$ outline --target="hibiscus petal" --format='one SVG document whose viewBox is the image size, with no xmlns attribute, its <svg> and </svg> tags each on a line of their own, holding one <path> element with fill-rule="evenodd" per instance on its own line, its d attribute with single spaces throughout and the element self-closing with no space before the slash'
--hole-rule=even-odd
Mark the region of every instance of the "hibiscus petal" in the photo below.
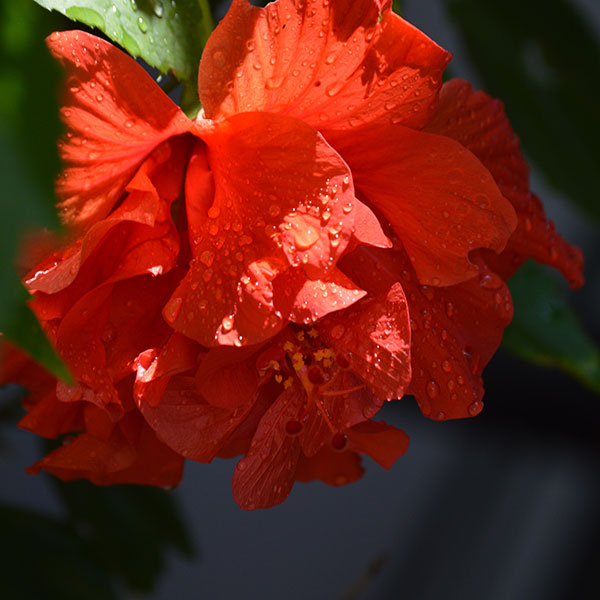
<svg viewBox="0 0 600 600">
<path fill-rule="evenodd" d="M 320 337 L 348 360 L 350 369 L 361 379 L 367 383 L 369 387 L 379 398 L 389 400 L 402 397 L 411 379 L 410 351 L 411 339 L 407 302 L 400 284 L 395 283 L 385 293 L 364 301 L 345 310 L 331 314 L 317 325 Z M 356 264 L 356 260 L 350 257 L 344 264 L 353 272 L 352 264 Z M 375 268 L 376 263 L 372 260 L 369 267 Z M 369 413 L 365 418 L 371 418 L 374 413 Z"/>
<path fill-rule="evenodd" d="M 326 446 L 315 455 L 309 458 L 302 455 L 299 459 L 295 475 L 296 481 L 307 482 L 315 480 L 320 480 L 329 485 L 338 486 L 349 484 L 361 478 L 364 473 L 364 470 L 361 465 L 361 459 L 356 453 L 348 451 L 342 452 L 337 452 Z"/>
<path fill-rule="evenodd" d="M 288 315 L 291 322 L 306 324 L 314 322 L 332 312 L 340 310 L 353 304 L 365 296 L 366 292 L 354 284 L 349 278 L 336 268 L 330 270 L 326 280 L 307 280 L 305 275 L 298 267 L 287 271 L 276 279 L 274 283 L 274 296 L 283 313 Z"/>
<path fill-rule="evenodd" d="M 312 457 L 321 450 L 324 446 L 332 444 L 334 436 L 340 434 L 356 424 L 375 414 L 380 408 L 383 400 L 375 396 L 366 388 L 352 371 L 346 370 L 340 372 L 332 385 L 327 386 L 326 391 L 322 391 L 315 388 L 310 400 L 311 404 L 307 415 L 302 423 L 303 427 L 299 436 L 302 450 L 305 456 Z"/>
<path fill-rule="evenodd" d="M 112 279 L 124 278 L 147 271 L 154 274 L 165 273 L 172 267 L 179 249 L 178 235 L 171 223 L 169 210 L 170 204 L 179 194 L 182 182 L 184 161 L 188 145 L 185 140 L 180 138 L 161 145 L 143 164 L 127 186 L 129 193 L 120 206 L 107 218 L 93 224 L 84 235 L 62 250 L 55 252 L 34 268 L 24 280 L 29 290 L 55 294 L 72 284 L 85 263 L 104 245 L 99 263 L 102 270 L 106 274 L 108 264 L 115 263 L 116 268 Z M 147 227 L 133 227 L 137 224 Z"/>
<path fill-rule="evenodd" d="M 68 131 L 60 145 L 60 152 L 65 168 L 57 183 L 58 205 L 64 222 L 76 226 L 88 225 L 106 216 L 121 195 L 138 166 L 154 148 L 167 138 L 188 131 L 191 123 L 181 111 L 162 91 L 140 65 L 114 46 L 98 37 L 79 31 L 55 32 L 47 40 L 50 50 L 65 68 L 67 78 L 61 114 Z"/>
<path fill-rule="evenodd" d="M 55 450 L 44 458 L 27 469 L 28 473 L 38 473 L 43 469 L 65 481 L 85 478 L 97 485 L 110 485 L 122 483 L 159 486 L 177 485 L 182 477 L 183 459 L 163 444 L 158 441 L 153 431 L 139 420 L 139 415 L 131 414 L 120 428 L 116 428 L 108 441 L 102 440 L 88 433 L 79 434 L 74 440 Z M 130 432 L 122 429 L 131 429 L 132 425 L 135 430 L 134 434 L 135 444 L 130 438 Z"/>
<path fill-rule="evenodd" d="M 29 409 L 27 414 L 18 422 L 19 427 L 44 437 L 54 439 L 63 434 L 82 429 L 83 425 L 81 418 L 80 406 L 69 403 L 57 401 L 56 394 L 53 390 Z"/>
<path fill-rule="evenodd" d="M 482 408 L 483 386 L 481 376 L 483 370 L 499 346 L 503 332 L 512 319 L 513 310 L 510 292 L 500 277 L 491 272 L 483 261 L 478 261 L 479 275 L 464 283 L 445 288 L 433 288 L 419 285 L 414 275 L 403 276 L 402 283 L 409 299 L 411 309 L 413 376 L 409 392 L 414 394 L 424 415 L 437 419 L 462 418 L 478 414 Z M 405 271 L 410 271 L 406 258 Z"/>
<path fill-rule="evenodd" d="M 143 401 L 151 406 L 156 406 L 160 403 L 163 394 L 172 376 L 181 373 L 191 370 L 197 366 L 200 349 L 197 343 L 175 332 L 160 351 L 149 350 L 139 355 L 136 364 L 136 380 L 134 386 L 134 397 L 138 403 Z"/>
<path fill-rule="evenodd" d="M 409 437 L 402 431 L 382 421 L 378 422 L 368 421 L 355 426 L 348 434 L 349 442 L 349 449 L 368 455 L 380 465 L 387 469 L 391 468 L 395 461 L 407 451 L 409 443 Z"/>
<path fill-rule="evenodd" d="M 186 458 L 207 463 L 214 458 L 231 433 L 239 426 L 253 406 L 253 398 L 247 404 L 232 410 L 208 404 L 198 393 L 195 378 L 178 376 L 172 378 L 158 406 L 151 406 L 144 402 L 137 403 L 140 410 L 161 441 Z"/>
<path fill-rule="evenodd" d="M 480 91 L 474 92 L 470 84 L 461 80 L 452 80 L 443 85 L 440 101 L 426 130 L 455 139 L 472 152 L 492 174 L 502 193 L 512 204 L 515 209 L 519 220 L 517 228 L 511 237 L 504 252 L 497 257 L 486 253 L 486 260 L 493 270 L 507 279 L 529 258 L 555 267 L 563 273 L 573 289 L 583 284 L 583 257 L 581 251 L 567 243 L 554 229 L 554 225 L 546 216 L 542 203 L 529 191 L 529 169 L 520 151 L 519 140 L 513 131 L 504 111 L 503 104 Z"/>
<path fill-rule="evenodd" d="M 267 411 L 261 420 L 252 441 L 250 449 L 245 457 L 240 460 L 235 470 L 233 478 L 233 494 L 235 500 L 242 509 L 249 510 L 260 508 L 267 508 L 281 503 L 288 497 L 293 485 L 296 466 L 300 453 L 300 446 L 296 438 L 287 434 L 285 427 L 290 420 L 297 420 L 304 404 L 303 391 L 293 386 L 282 393 L 276 401 Z"/>
<path fill-rule="evenodd" d="M 469 252 L 477 248 L 490 248 L 497 252 L 502 252 L 517 223 L 515 213 L 511 205 L 500 193 L 490 174 L 475 156 L 451 139 L 415 131 L 401 126 L 374 126 L 363 129 L 359 141 L 338 148 L 352 169 L 356 187 L 389 221 L 408 253 L 421 283 L 429 285 L 449 285 L 463 281 L 477 274 L 477 270 L 469 260 Z"/>
<path fill-rule="evenodd" d="M 196 148 L 191 184 L 186 183 L 186 199 L 194 236 L 189 242 L 194 257 L 190 270 L 165 309 L 165 317 L 175 329 L 207 346 L 255 344 L 271 337 L 285 325 L 285 316 L 273 300 L 273 280 L 286 269 L 299 267 L 310 280 L 328 279 L 328 274 L 351 241 L 357 217 L 363 219 L 363 211 L 355 210 L 358 203 L 348 168 L 339 156 L 314 129 L 295 119 L 279 115 L 247 112 L 216 124 L 197 122 L 197 133 L 206 143 L 207 153 L 205 162 L 202 148 Z M 373 230 L 373 245 L 388 245 L 383 232 Z M 214 199 L 208 207 L 212 183 L 206 172 L 210 166 L 214 183 Z"/>
<path fill-rule="evenodd" d="M 215 406 L 231 409 L 247 404 L 255 397 L 258 389 L 258 375 L 254 364 L 248 359 L 255 354 L 256 349 L 239 349 L 228 347 L 218 347 L 210 350 L 204 357 L 196 375 L 199 390 L 206 401 Z"/>
<path fill-rule="evenodd" d="M 391 11 L 391 3 L 382 4 L 373 0 L 340 0 L 333 2 L 296 2 L 292 0 L 279 0 L 262 9 L 252 6 L 245 0 L 235 0 L 231 8 L 209 39 L 202 57 L 199 73 L 199 94 L 208 118 L 219 119 L 239 112 L 259 110 L 285 113 L 303 120 L 319 130 L 355 136 L 357 127 L 365 123 L 392 122 L 418 128 L 423 126 L 432 112 L 441 82 L 441 74 L 451 56 L 419 31 Z"/>
</svg>

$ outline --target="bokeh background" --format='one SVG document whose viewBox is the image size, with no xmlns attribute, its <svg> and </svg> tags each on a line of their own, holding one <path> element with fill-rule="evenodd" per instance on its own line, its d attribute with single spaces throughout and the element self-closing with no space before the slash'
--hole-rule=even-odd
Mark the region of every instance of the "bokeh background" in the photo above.
<svg viewBox="0 0 600 600">
<path fill-rule="evenodd" d="M 30 477 L 23 472 L 44 451 L 38 439 L 14 426 L 20 415 L 13 388 L 2 389 L 0 401 L 0 599 L 225 599 L 232 598 L 344 600 L 432 599 L 549 600 L 600 598 L 600 402 L 592 375 L 584 386 L 564 372 L 531 364 L 502 348 L 485 371 L 485 410 L 476 419 L 441 423 L 423 419 L 411 397 L 385 406 L 381 416 L 411 435 L 411 449 L 388 473 L 368 460 L 366 477 L 348 487 L 333 489 L 319 483 L 297 484 L 287 502 L 268 511 L 244 512 L 233 502 L 230 485 L 235 462 L 217 460 L 210 466 L 188 463 L 182 484 L 174 491 L 122 487 L 101 489 L 82 483 L 60 484 L 45 476 Z M 404 0 L 401 14 L 454 54 L 450 70 L 503 100 L 533 166 L 531 183 L 564 237 L 585 249 L 587 286 L 573 294 L 557 283 L 560 297 L 568 302 L 591 340 L 600 341 L 600 236 L 599 148 L 600 6 L 596 0 L 504 0 Z M 70 28 L 73 24 L 36 6 L 44 27 Z M 212 2 L 215 20 L 223 15 L 229 2 Z M 545 310 L 544 300 L 526 297 L 522 300 Z"/>
</svg>

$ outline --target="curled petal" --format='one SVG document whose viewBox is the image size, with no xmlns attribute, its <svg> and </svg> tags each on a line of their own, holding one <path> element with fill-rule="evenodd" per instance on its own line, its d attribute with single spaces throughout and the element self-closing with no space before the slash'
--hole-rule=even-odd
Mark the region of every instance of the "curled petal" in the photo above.
<svg viewBox="0 0 600 600">
<path fill-rule="evenodd" d="M 379 464 L 383 467 L 387 469 L 391 468 L 395 461 L 407 451 L 409 443 L 409 438 L 404 432 L 382 421 L 378 422 L 368 421 L 357 425 L 348 433 L 349 443 L 349 448 L 353 451 L 368 455 Z"/>
<path fill-rule="evenodd" d="M 372 205 L 384 214 L 409 255 L 421 283 L 429 285 L 451 285 L 477 275 L 477 269 L 469 259 L 469 253 L 476 248 L 489 248 L 499 253 L 503 250 L 517 223 L 515 213 L 510 203 L 503 197 L 489 172 L 473 154 L 451 139 L 415 131 L 404 127 L 373 126 L 364 129 L 358 142 L 337 148 L 352 169 L 356 187 Z"/>
<path fill-rule="evenodd" d="M 139 415 L 131 413 L 113 432 L 108 440 L 102 440 L 89 433 L 82 433 L 73 440 L 57 449 L 30 467 L 27 472 L 39 473 L 42 469 L 65 481 L 85 478 L 97 485 L 110 485 L 122 483 L 130 483 L 143 485 L 166 486 L 177 485 L 181 478 L 183 466 L 183 458 L 158 441 L 153 431 L 139 419 Z"/>
<path fill-rule="evenodd" d="M 509 241 L 505 250 L 498 257 L 486 252 L 486 260 L 493 270 L 507 279 L 530 257 L 541 263 L 550 265 L 560 270 L 574 289 L 583 284 L 583 257 L 581 251 L 567 243 L 554 229 L 554 224 L 547 218 L 542 204 L 529 188 L 529 169 L 520 151 L 519 140 L 512 129 L 504 111 L 503 104 L 480 91 L 474 92 L 470 84 L 462 80 L 452 80 L 443 85 L 439 103 L 426 130 L 455 139 L 472 152 L 488 168 L 502 193 L 512 204 L 518 216 L 518 226 Z"/>
<path fill-rule="evenodd" d="M 391 3 L 382 4 L 373 0 L 344 0 L 332 2 L 299 2 L 280 0 L 263 9 L 256 8 L 245 0 L 235 0 L 229 12 L 211 36 L 203 54 L 199 72 L 199 93 L 208 118 L 220 119 L 238 112 L 258 110 L 283 113 L 299 118 L 329 135 L 356 135 L 356 129 L 367 123 L 398 123 L 417 128 L 424 126 L 432 112 L 441 83 L 441 75 L 451 56 L 419 31 L 391 11 Z"/>
<path fill-rule="evenodd" d="M 287 317 L 273 299 L 273 285 L 277 276 L 291 268 L 298 268 L 307 280 L 328 280 L 330 270 L 354 238 L 357 218 L 365 219 L 364 212 L 356 208 L 360 203 L 355 197 L 350 173 L 345 163 L 315 130 L 296 119 L 274 114 L 244 113 L 215 124 L 196 121 L 197 133 L 203 140 L 194 152 L 194 161 L 186 187 L 186 200 L 190 217 L 192 238 L 190 242 L 193 258 L 190 271 L 165 308 L 165 318 L 175 329 L 207 346 L 256 344 L 273 336 L 285 325 Z M 370 228 L 372 244 L 385 246 L 389 243 L 380 229 Z"/>
<path fill-rule="evenodd" d="M 136 61 L 106 41 L 81 31 L 55 32 L 47 40 L 51 53 L 62 63 L 67 75 L 61 115 L 67 127 L 67 133 L 60 145 L 60 152 L 65 168 L 56 186 L 62 218 L 64 222 L 77 227 L 83 227 L 105 217 L 122 194 L 128 182 L 144 159 L 163 141 L 172 136 L 188 131 L 191 123 L 176 105 L 169 99 Z"/>
<path fill-rule="evenodd" d="M 52 254 L 34 268 L 25 279 L 25 284 L 31 292 L 57 293 L 71 285 L 87 262 L 95 258 L 95 264 L 88 272 L 96 269 L 102 272 L 102 278 L 116 280 L 147 272 L 157 275 L 168 272 L 174 264 L 179 248 L 179 240 L 170 218 L 170 204 L 179 194 L 182 182 L 184 159 L 187 154 L 187 141 L 181 138 L 161 145 L 141 167 L 127 186 L 128 194 L 120 206 L 108 217 L 90 226 L 87 231 L 64 249 Z M 94 284 L 99 278 L 96 274 Z"/>
</svg>

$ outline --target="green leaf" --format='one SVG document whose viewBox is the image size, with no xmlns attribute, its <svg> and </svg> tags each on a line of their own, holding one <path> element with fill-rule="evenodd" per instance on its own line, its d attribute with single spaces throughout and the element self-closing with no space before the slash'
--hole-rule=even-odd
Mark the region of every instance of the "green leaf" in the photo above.
<svg viewBox="0 0 600 600">
<path fill-rule="evenodd" d="M 534 263 L 528 262 L 509 282 L 515 308 L 514 320 L 504 333 L 503 345 L 518 356 L 539 365 L 556 367 L 565 371 L 591 389 L 600 393 L 600 352 L 596 344 L 586 333 L 563 297 L 559 284 L 554 274 Z"/>
<path fill-rule="evenodd" d="M 163 571 L 166 551 L 172 547 L 189 557 L 195 553 L 173 494 L 157 488 L 122 485 L 106 487 L 97 487 L 86 481 L 63 482 L 53 479 L 71 519 L 87 531 L 87 549 L 95 564 L 106 572 L 121 579 L 132 589 L 148 592 L 153 588 Z"/>
<path fill-rule="evenodd" d="M 483 2 L 479 0 L 446 0 L 450 14 L 457 24 L 471 60 L 482 80 L 486 91 L 505 102 L 507 113 L 528 154 L 550 182 L 590 215 L 600 222 L 600 179 L 597 174 L 600 163 L 600 146 L 597 139 L 600 128 L 600 45 L 583 16 L 578 13 L 574 3 L 563 0 L 547 0 L 542 3 L 507 0 L 500 2 Z"/>
<path fill-rule="evenodd" d="M 62 521 L 49 516 L 0 504 L 0 529 L 2 533 L 2 543 L 0 547 L 0 590 L 3 598 L 9 599 L 16 598 L 23 600 L 95 600 L 117 600 L 117 595 L 105 572 L 98 568 L 87 554 L 84 542 L 74 529 Z"/>
<path fill-rule="evenodd" d="M 163 73 L 172 73 L 181 81 L 191 81 L 196 79 L 198 67 L 202 50 L 213 28 L 208 0 L 34 0 L 40 5 L 50 10 L 56 10 L 71 19 L 99 29 L 109 38 L 124 48 L 134 57 L 140 57 Z"/>
<path fill-rule="evenodd" d="M 45 32 L 40 13 L 31 2 L 6 2 L 1 5 L 0 26 L 2 33 L 0 40 L 0 176 L 3 188 L 0 210 L 0 331 L 59 377 L 67 377 L 66 370 L 52 349 L 35 318 L 25 304 L 28 297 L 17 276 L 14 265 L 23 234 L 31 230 L 58 225 L 54 204 L 54 180 L 58 167 L 56 141 L 60 129 L 56 96 L 57 85 L 60 78 L 59 69 L 46 50 L 44 42 Z"/>
<path fill-rule="evenodd" d="M 403 0 L 393 0 L 393 4 L 392 9 L 396 14 L 401 15 L 402 13 L 403 4 L 404 4 Z"/>
</svg>

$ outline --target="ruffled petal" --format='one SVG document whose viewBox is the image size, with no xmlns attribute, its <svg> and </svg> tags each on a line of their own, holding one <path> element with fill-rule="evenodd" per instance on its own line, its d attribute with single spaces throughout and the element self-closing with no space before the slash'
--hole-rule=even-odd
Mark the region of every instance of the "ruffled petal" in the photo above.
<svg viewBox="0 0 600 600">
<path fill-rule="evenodd" d="M 244 406 L 232 409 L 217 407 L 207 403 L 200 395 L 197 389 L 196 380 L 192 377 L 177 376 L 172 378 L 163 394 L 161 401 L 156 407 L 143 402 L 138 403 L 139 408 L 147 421 L 156 432 L 159 438 L 171 448 L 184 457 L 201 462 L 210 462 L 216 455 L 229 436 L 243 421 L 253 406 L 253 398 Z"/>
<path fill-rule="evenodd" d="M 170 204 L 179 194 L 182 184 L 184 159 L 188 152 L 188 142 L 180 138 L 162 144 L 144 163 L 127 186 L 128 194 L 121 205 L 107 218 L 95 223 L 79 238 L 63 249 L 52 254 L 34 268 L 25 279 L 25 284 L 31 292 L 42 292 L 53 295 L 72 284 L 88 260 L 93 259 L 95 253 L 101 252 L 101 256 L 96 256 L 96 268 L 104 274 L 104 281 L 109 280 L 110 266 L 114 269 L 111 279 L 116 280 L 147 272 L 155 275 L 165 273 L 173 267 L 179 248 L 179 240 L 170 218 Z"/>
<path fill-rule="evenodd" d="M 293 485 L 296 466 L 300 455 L 300 446 L 296 438 L 286 434 L 286 425 L 289 421 L 297 420 L 304 404 L 303 391 L 294 386 L 284 391 L 264 415 L 259 424 L 247 455 L 239 461 L 233 476 L 233 497 L 240 507 L 246 510 L 271 507 L 281 503 L 288 497 Z"/>
<path fill-rule="evenodd" d="M 515 213 L 510 203 L 502 196 L 489 172 L 474 155 L 449 138 L 414 131 L 404 127 L 374 126 L 363 129 L 359 140 L 337 148 L 351 167 L 356 187 L 372 205 L 383 213 L 406 249 L 422 284 L 441 286 L 451 285 L 477 275 L 477 270 L 469 259 L 469 253 L 476 248 L 489 248 L 499 253 L 503 250 L 517 223 Z"/>
<path fill-rule="evenodd" d="M 154 432 L 140 421 L 138 415 L 132 414 L 119 428 L 115 428 L 109 440 L 105 441 L 87 433 L 83 433 L 28 468 L 28 472 L 36 474 L 43 469 L 64 481 L 68 481 L 85 478 L 97 485 L 110 485 L 122 483 L 159 486 L 172 486 L 178 484 L 182 476 L 183 458 L 158 441 Z"/>
<path fill-rule="evenodd" d="M 69 433 L 83 428 L 80 407 L 70 403 L 61 402 L 57 400 L 55 392 L 52 391 L 29 408 L 27 413 L 18 423 L 19 427 L 46 438 L 54 439 L 61 435 Z"/>
<path fill-rule="evenodd" d="M 197 133 L 205 141 L 196 148 L 186 188 L 186 199 L 192 237 L 190 241 L 193 257 L 191 269 L 165 308 L 164 316 L 175 329 L 207 346 L 256 344 L 273 336 L 285 325 L 287 315 L 274 303 L 273 292 L 274 279 L 289 268 L 299 268 L 308 280 L 327 280 L 331 270 L 352 239 L 357 216 L 364 217 L 355 207 L 359 202 L 355 197 L 350 173 L 345 163 L 314 129 L 295 119 L 275 114 L 245 113 L 216 124 L 197 122 Z M 371 244 L 387 246 L 388 240 L 380 229 L 372 234 Z M 213 184 L 214 197 L 209 205 Z"/>
<path fill-rule="evenodd" d="M 67 77 L 61 113 L 67 132 L 60 145 L 60 152 L 65 168 L 57 183 L 58 205 L 64 222 L 77 227 L 86 226 L 106 216 L 119 198 L 139 165 L 161 142 L 172 136 L 188 131 L 192 124 L 136 61 L 101 38 L 79 31 L 55 32 L 46 40 L 51 52 L 61 63 L 65 69 Z"/>
<path fill-rule="evenodd" d="M 402 398 L 411 379 L 411 361 L 410 354 L 411 338 L 408 307 L 401 284 L 395 283 L 385 293 L 359 303 L 346 310 L 333 313 L 317 324 L 320 337 L 347 361 L 350 369 L 367 384 L 376 396 L 383 400 Z M 357 271 L 351 267 L 356 262 L 351 255 L 345 263 L 351 271 Z M 363 415 L 369 419 L 373 414 Z M 372 262 L 372 268 L 377 264 Z"/>
<path fill-rule="evenodd" d="M 160 350 L 154 349 L 147 350 L 138 356 L 135 364 L 136 370 L 136 378 L 133 391 L 136 402 L 144 402 L 152 406 L 156 406 L 160 403 L 163 394 L 172 376 L 197 368 L 200 348 L 196 342 L 179 334 L 174 333 Z"/>
<path fill-rule="evenodd" d="M 368 421 L 357 425 L 348 433 L 349 443 L 349 448 L 353 451 L 368 455 L 380 465 L 387 469 L 391 468 L 395 461 L 407 451 L 409 443 L 409 437 L 402 431 L 382 421 L 378 422 Z"/>
<path fill-rule="evenodd" d="M 432 133 L 447 136 L 458 141 L 475 155 L 491 173 L 503 194 L 512 204 L 518 216 L 518 226 L 509 241 L 505 250 L 498 257 L 486 252 L 486 259 L 492 270 L 507 279 L 530 257 L 540 263 L 551 265 L 560 270 L 574 289 L 583 284 L 583 257 L 581 251 L 567 243 L 554 229 L 554 224 L 547 218 L 542 204 L 529 188 L 529 170 L 520 150 L 518 137 L 514 133 L 506 116 L 501 102 L 491 98 L 482 91 L 474 92 L 470 84 L 462 80 L 452 80 L 443 85 L 439 104 L 426 130 Z"/>
<path fill-rule="evenodd" d="M 231 8 L 209 39 L 202 57 L 199 73 L 199 94 L 208 118 L 219 119 L 240 112 L 257 110 L 283 113 L 299 118 L 329 135 L 354 136 L 361 125 L 369 123 L 401 123 L 410 127 L 420 128 L 426 123 L 433 109 L 441 83 L 441 75 L 451 56 L 418 30 L 392 12 L 390 2 L 383 3 L 372 0 L 344 0 L 332 2 L 300 2 L 292 0 L 280 0 L 263 9 L 252 6 L 245 0 L 235 0 Z"/>
</svg>

